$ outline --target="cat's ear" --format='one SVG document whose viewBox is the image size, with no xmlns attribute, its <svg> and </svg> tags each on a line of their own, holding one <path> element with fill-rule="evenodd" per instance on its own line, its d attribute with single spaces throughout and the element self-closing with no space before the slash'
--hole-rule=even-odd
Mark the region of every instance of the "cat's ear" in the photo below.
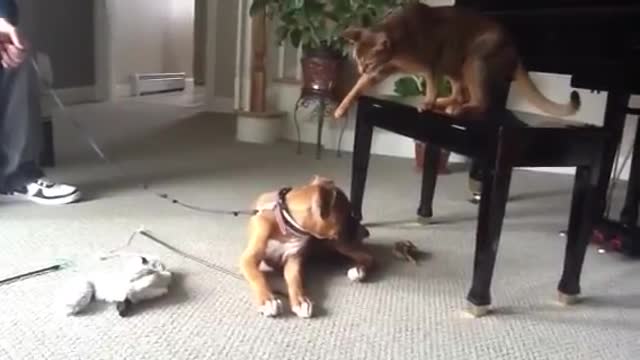
<svg viewBox="0 0 640 360">
<path fill-rule="evenodd" d="M 376 34 L 375 41 L 375 49 L 380 50 L 385 50 L 389 49 L 390 45 L 390 40 L 386 33 L 382 32 Z"/>
<path fill-rule="evenodd" d="M 342 32 L 341 36 L 350 43 L 356 43 L 360 41 L 362 37 L 364 30 L 365 29 L 354 27 L 350 27 L 348 28 Z"/>
</svg>

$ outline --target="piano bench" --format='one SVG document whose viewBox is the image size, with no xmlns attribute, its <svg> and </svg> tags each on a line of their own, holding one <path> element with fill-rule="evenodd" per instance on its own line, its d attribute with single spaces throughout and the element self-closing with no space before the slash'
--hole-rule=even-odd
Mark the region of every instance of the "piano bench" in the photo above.
<svg viewBox="0 0 640 360">
<path fill-rule="evenodd" d="M 440 147 L 472 158 L 481 171 L 482 189 L 476 235 L 476 247 L 471 288 L 467 296 L 473 315 L 484 315 L 491 303 L 490 288 L 510 185 L 512 169 L 516 167 L 577 167 L 574 183 L 563 271 L 558 287 L 560 301 L 567 303 L 572 302 L 580 292 L 579 280 L 594 218 L 593 202 L 598 200 L 596 191 L 601 164 L 601 154 L 611 134 L 604 128 L 531 114 L 511 112 L 503 109 L 499 114 L 480 120 L 455 119 L 443 114 L 428 112 L 420 113 L 403 99 L 398 97 L 376 97 L 362 96 L 358 102 L 352 171 L 351 196 L 356 217 L 362 220 L 362 206 L 369 161 L 373 130 L 377 127 L 427 143 L 420 201 L 417 214 L 424 219 L 433 216 L 432 203 L 436 184 Z"/>
</svg>

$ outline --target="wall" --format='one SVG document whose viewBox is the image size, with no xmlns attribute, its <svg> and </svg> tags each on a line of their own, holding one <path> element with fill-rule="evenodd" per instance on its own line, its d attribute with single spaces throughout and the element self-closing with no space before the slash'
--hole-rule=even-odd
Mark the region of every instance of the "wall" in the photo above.
<svg viewBox="0 0 640 360">
<path fill-rule="evenodd" d="M 116 0 L 111 2 L 111 11 L 110 16 L 114 80 L 118 86 L 129 84 L 130 75 L 137 72 L 186 72 L 191 76 L 193 72 L 193 30 L 194 0 Z"/>
<path fill-rule="evenodd" d="M 165 35 L 164 72 L 186 72 L 188 77 L 193 77 L 194 41 L 194 30 L 195 0 L 164 0 L 169 2 L 169 10 Z"/>
<path fill-rule="evenodd" d="M 47 53 L 50 58 L 54 76 L 54 87 L 59 88 L 82 88 L 95 86 L 94 27 L 94 0 L 19 0 L 18 4 L 20 8 L 20 26 L 31 42 L 34 49 Z"/>
</svg>

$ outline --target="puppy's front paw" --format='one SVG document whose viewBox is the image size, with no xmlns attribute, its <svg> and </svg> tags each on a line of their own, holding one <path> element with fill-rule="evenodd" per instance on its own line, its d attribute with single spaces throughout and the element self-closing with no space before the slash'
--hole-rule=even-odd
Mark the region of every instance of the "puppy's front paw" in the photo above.
<svg viewBox="0 0 640 360">
<path fill-rule="evenodd" d="M 357 266 L 349 269 L 347 273 L 347 277 L 352 281 L 354 282 L 358 282 L 364 279 L 366 275 L 366 272 L 363 266 Z"/>
<path fill-rule="evenodd" d="M 298 317 L 303 318 L 311 318 L 313 311 L 313 304 L 307 297 L 302 297 L 291 301 L 291 309 Z"/>
<path fill-rule="evenodd" d="M 282 312 L 282 301 L 276 298 L 272 298 L 267 300 L 261 305 L 259 307 L 259 312 L 263 315 L 267 317 L 274 317 L 280 315 Z"/>
</svg>

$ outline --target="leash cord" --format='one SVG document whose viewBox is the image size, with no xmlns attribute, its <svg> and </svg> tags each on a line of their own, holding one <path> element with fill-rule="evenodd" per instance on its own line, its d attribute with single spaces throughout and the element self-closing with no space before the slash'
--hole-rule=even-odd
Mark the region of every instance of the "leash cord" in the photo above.
<svg viewBox="0 0 640 360">
<path fill-rule="evenodd" d="M 218 272 L 240 281 L 245 281 L 244 277 L 240 274 L 224 267 L 187 253 L 161 240 L 155 236 L 148 230 L 142 227 L 132 233 L 127 242 L 121 249 L 130 246 L 137 234 L 143 235 L 150 240 L 158 244 L 183 257 L 193 261 Z M 288 296 L 286 291 L 281 291 L 277 289 L 272 289 L 273 293 L 284 297 Z M 119 251 L 119 249 L 111 251 L 111 253 Z"/>
<path fill-rule="evenodd" d="M 152 190 L 149 181 L 141 181 L 142 189 L 149 192 L 157 197 L 168 201 L 173 204 L 177 205 L 190 210 L 207 213 L 216 214 L 232 215 L 236 217 L 240 215 L 245 215 L 249 216 L 254 215 L 259 211 L 255 209 L 247 210 L 230 210 L 206 208 L 185 203 L 172 197 L 166 193 L 160 193 Z M 90 146 L 103 162 L 115 168 L 121 176 L 126 177 L 127 172 L 116 162 L 110 159 L 98 144 L 98 143 L 85 127 L 84 127 L 70 114 L 66 117 L 74 127 L 84 138 L 88 142 Z M 62 111 L 66 111 L 66 107 L 61 100 L 51 84 L 47 84 L 47 88 L 58 108 Z M 31 57 L 31 64 L 40 78 L 42 78 L 42 74 L 35 60 Z"/>
<path fill-rule="evenodd" d="M 244 280 L 244 278 L 239 274 L 226 268 L 216 264 L 210 262 L 193 255 L 187 253 L 161 240 L 152 234 L 148 230 L 141 228 L 132 234 L 128 241 L 127 246 L 129 246 L 133 240 L 136 234 L 140 234 L 151 240 L 172 251 L 184 257 L 200 264 L 206 267 L 240 280 Z"/>
</svg>

